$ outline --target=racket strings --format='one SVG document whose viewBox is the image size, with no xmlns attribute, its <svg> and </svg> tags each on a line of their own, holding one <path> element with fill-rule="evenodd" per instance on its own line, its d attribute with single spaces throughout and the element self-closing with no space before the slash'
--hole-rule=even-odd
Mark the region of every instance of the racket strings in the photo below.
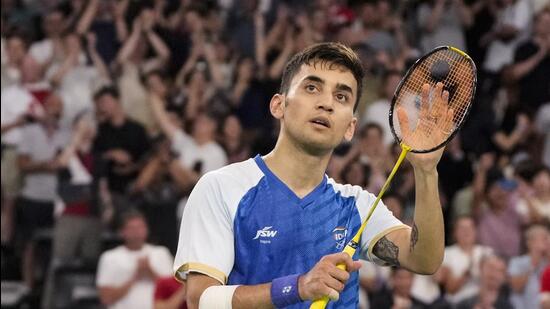
<svg viewBox="0 0 550 309">
<path fill-rule="evenodd" d="M 404 109 L 409 119 L 409 123 L 413 125 L 410 136 L 403 137 L 402 124 L 397 121 L 397 113 L 394 113 L 394 123 L 398 124 L 395 129 L 400 141 L 405 143 L 414 150 L 428 150 L 437 147 L 449 138 L 464 120 L 467 114 L 472 97 L 475 69 L 471 63 L 471 60 L 451 50 L 446 49 L 438 51 L 424 59 L 404 83 L 398 95 L 395 107 Z M 428 106 L 422 106 L 420 95 L 424 84 L 429 83 L 433 89 L 438 81 L 432 78 L 432 67 L 439 61 L 445 61 L 449 67 L 449 71 L 443 79 L 444 90 L 449 90 L 449 103 L 445 106 L 443 101 L 434 99 L 435 93 L 431 91 Z M 452 109 L 452 119 L 449 119 L 449 109 Z"/>
</svg>

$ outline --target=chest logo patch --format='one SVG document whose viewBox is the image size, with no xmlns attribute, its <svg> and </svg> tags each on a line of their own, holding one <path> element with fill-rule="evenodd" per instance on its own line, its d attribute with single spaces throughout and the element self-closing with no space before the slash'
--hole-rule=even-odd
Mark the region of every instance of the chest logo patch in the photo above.
<svg viewBox="0 0 550 309">
<path fill-rule="evenodd" d="M 334 239 L 336 243 L 336 247 L 338 250 L 342 250 L 345 247 L 346 243 L 347 229 L 344 227 L 337 227 L 332 231 L 333 239 Z"/>
<path fill-rule="evenodd" d="M 267 226 L 257 231 L 256 235 L 253 239 L 253 240 L 260 239 L 260 243 L 271 243 L 271 242 L 270 238 L 274 238 L 277 235 L 278 231 L 276 230 L 272 230 L 273 226 Z"/>
</svg>

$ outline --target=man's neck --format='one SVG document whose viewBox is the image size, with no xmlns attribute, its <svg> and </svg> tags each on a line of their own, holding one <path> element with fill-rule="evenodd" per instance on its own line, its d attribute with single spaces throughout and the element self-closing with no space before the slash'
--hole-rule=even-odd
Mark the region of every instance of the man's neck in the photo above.
<svg viewBox="0 0 550 309">
<path fill-rule="evenodd" d="M 271 171 L 293 191 L 298 197 L 304 197 L 320 184 L 324 176 L 332 152 L 328 152 L 327 154 L 318 156 L 309 154 L 295 146 L 287 140 L 279 139 L 273 151 L 264 157 L 264 161 Z"/>
<path fill-rule="evenodd" d="M 128 250 L 133 251 L 140 251 L 145 245 L 144 243 L 140 244 L 132 244 L 126 243 L 125 246 Z"/>
<path fill-rule="evenodd" d="M 113 126 L 118 127 L 122 126 L 124 124 L 125 120 L 126 119 L 124 114 L 122 113 L 117 113 L 111 117 L 110 122 Z"/>
</svg>

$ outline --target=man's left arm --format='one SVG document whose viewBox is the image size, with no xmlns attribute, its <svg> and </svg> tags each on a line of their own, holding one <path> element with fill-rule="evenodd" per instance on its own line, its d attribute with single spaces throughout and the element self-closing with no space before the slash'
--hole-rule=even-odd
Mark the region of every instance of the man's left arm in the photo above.
<svg viewBox="0 0 550 309">
<path fill-rule="evenodd" d="M 443 148 L 431 153 L 421 154 L 409 153 L 407 157 L 414 167 L 415 183 L 415 206 L 414 220 L 411 228 L 394 230 L 383 237 L 375 244 L 372 251 L 374 255 L 392 265 L 400 266 L 420 274 L 432 274 L 436 272 L 442 263 L 444 252 L 444 229 L 443 218 L 438 189 L 438 175 L 436 167 L 443 152 Z"/>
</svg>

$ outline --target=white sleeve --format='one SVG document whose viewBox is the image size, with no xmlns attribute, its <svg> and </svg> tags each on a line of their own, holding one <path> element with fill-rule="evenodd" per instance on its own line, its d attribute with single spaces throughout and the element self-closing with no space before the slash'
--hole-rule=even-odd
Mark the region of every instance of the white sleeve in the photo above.
<svg viewBox="0 0 550 309">
<path fill-rule="evenodd" d="M 234 244 L 233 225 L 231 215 L 227 205 L 223 198 L 217 172 L 211 172 L 204 175 L 197 183 L 190 195 L 183 213 L 180 229 L 178 248 L 174 265 L 175 277 L 180 280 L 185 280 L 188 272 L 196 272 L 208 275 L 223 284 L 227 283 L 227 277 L 233 267 L 234 259 Z"/>
<path fill-rule="evenodd" d="M 174 135 L 172 139 L 171 144 L 172 150 L 176 151 L 176 152 L 180 153 L 185 149 L 193 146 L 194 142 L 191 137 L 186 134 L 183 130 L 177 130 Z"/>
<path fill-rule="evenodd" d="M 114 268 L 117 265 L 110 260 L 110 256 L 109 252 L 106 253 L 102 254 L 99 260 L 97 271 L 96 282 L 96 287 L 107 287 L 116 285 L 120 281 L 116 277 L 117 273 Z"/>
<path fill-rule="evenodd" d="M 20 155 L 30 155 L 32 152 L 32 147 L 33 143 L 32 142 L 33 140 L 31 131 L 34 125 L 30 125 L 24 126 L 21 130 L 21 138 L 17 144 L 17 153 Z"/>
<path fill-rule="evenodd" d="M 518 29 L 518 30 L 522 30 L 529 26 L 530 21 L 531 23 L 532 15 L 530 5 L 528 1 L 524 0 L 520 0 L 516 5 L 514 12 L 512 23 L 512 25 Z"/>
<path fill-rule="evenodd" d="M 393 216 L 392 212 L 388 210 L 381 200 L 368 221 L 365 229 L 362 234 L 361 239 L 361 257 L 382 266 L 387 265 L 386 262 L 376 257 L 372 252 L 374 246 L 382 237 L 395 230 L 406 228 L 408 228 L 408 226 L 402 223 L 400 220 Z M 366 191 L 362 190 L 357 201 L 358 206 L 361 216 L 361 220 L 364 221 L 370 209 L 376 198 L 374 195 Z"/>
</svg>

